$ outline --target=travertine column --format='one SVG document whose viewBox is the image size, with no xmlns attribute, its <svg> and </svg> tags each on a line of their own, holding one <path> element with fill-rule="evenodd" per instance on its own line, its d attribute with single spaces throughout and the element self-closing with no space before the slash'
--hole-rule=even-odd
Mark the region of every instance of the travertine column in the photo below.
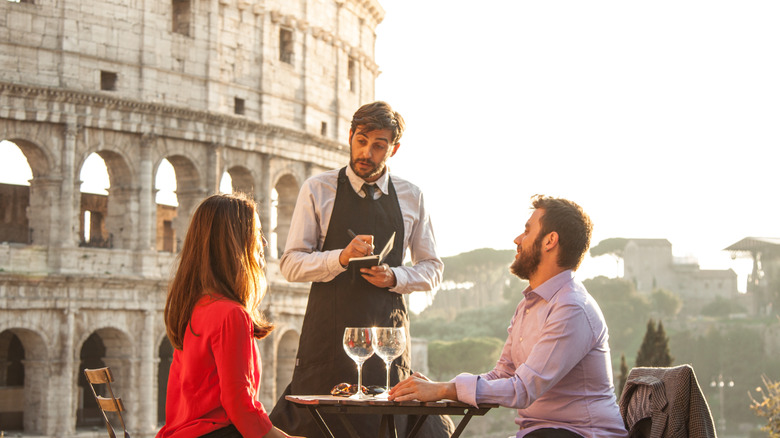
<svg viewBox="0 0 780 438">
<path fill-rule="evenodd" d="M 78 365 L 75 359 L 78 355 L 75 351 L 75 316 L 77 309 L 67 307 L 64 311 L 64 321 L 60 329 L 62 344 L 58 358 L 53 360 L 51 366 L 51 381 L 48 387 L 49 391 L 46 398 L 49 402 L 47 411 L 48 420 L 45 425 L 45 436 L 69 436 L 75 432 L 75 421 L 78 405 L 78 400 L 76 396 L 77 388 L 77 379 L 80 371 L 75 369 Z"/>
<path fill-rule="evenodd" d="M 109 194 L 108 201 L 108 215 L 106 219 L 106 226 L 109 236 L 113 248 L 121 248 L 130 249 L 134 247 L 133 243 L 133 239 L 136 235 L 139 217 L 138 206 L 138 188 L 129 186 L 117 186 L 113 185 L 108 190 Z"/>
<path fill-rule="evenodd" d="M 78 130 L 78 127 L 75 121 L 68 121 L 65 126 L 65 139 L 61 162 L 62 185 L 60 201 L 59 205 L 60 213 L 58 220 L 60 233 L 58 240 L 59 246 L 64 247 L 75 247 L 77 243 L 78 225 L 73 224 L 78 224 L 79 206 L 80 202 L 75 199 L 76 192 L 75 148 Z"/>
<path fill-rule="evenodd" d="M 24 402 L 24 417 L 23 421 L 25 432 L 36 434 L 46 434 L 50 436 L 56 436 L 49 434 L 56 430 L 55 434 L 61 437 L 60 433 L 65 432 L 66 426 L 58 430 L 54 429 L 62 418 L 54 418 L 50 415 L 46 415 L 49 411 L 55 404 L 52 398 L 47 398 L 52 392 L 54 385 L 50 376 L 50 362 L 41 360 L 28 360 L 22 360 L 25 371 Z"/>
<path fill-rule="evenodd" d="M 143 433 L 147 432 L 152 434 L 156 429 L 156 424 L 157 416 L 155 407 L 156 405 L 156 372 L 154 324 L 154 319 L 157 313 L 152 310 L 144 310 L 143 330 L 140 340 L 139 351 L 140 349 L 140 367 L 137 387 L 140 388 L 138 395 L 140 397 L 136 406 L 138 410 L 137 422 L 137 429 Z"/>
<path fill-rule="evenodd" d="M 151 134 L 146 134 L 142 137 L 140 147 L 139 190 L 139 224 L 138 237 L 136 249 L 143 251 L 153 251 L 155 248 L 155 240 L 152 236 L 156 236 L 156 212 L 154 196 L 153 171 L 153 166 L 151 154 L 152 149 L 157 137 Z"/>
<path fill-rule="evenodd" d="M 186 235 L 191 216 L 198 204 L 207 196 L 211 193 L 206 187 L 195 187 L 185 188 L 177 187 L 176 194 L 179 205 L 177 209 L 177 215 L 174 219 L 174 227 L 177 238 L 177 243 L 176 247 L 180 249 Z"/>
<path fill-rule="evenodd" d="M 32 179 L 30 185 L 30 203 L 27 215 L 31 232 L 31 242 L 35 245 L 46 245 L 53 244 L 53 236 L 57 236 L 55 228 L 60 226 L 59 217 L 59 197 L 63 179 L 49 176 L 40 176 Z M 52 220 L 52 218 L 57 218 L 57 220 Z"/>
<path fill-rule="evenodd" d="M 264 233 L 268 236 L 271 232 L 271 193 L 270 156 L 263 154 L 261 157 L 261 169 L 259 173 L 260 180 L 256 182 L 255 199 L 258 205 L 258 214 Z M 270 247 L 266 253 L 266 257 L 278 258 L 281 255 L 277 255 Z"/>
</svg>

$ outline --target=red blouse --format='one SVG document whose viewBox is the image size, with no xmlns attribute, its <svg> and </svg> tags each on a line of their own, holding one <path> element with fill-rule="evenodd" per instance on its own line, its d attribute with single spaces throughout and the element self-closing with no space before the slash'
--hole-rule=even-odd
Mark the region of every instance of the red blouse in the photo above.
<svg viewBox="0 0 780 438">
<path fill-rule="evenodd" d="M 244 437 L 264 436 L 273 427 L 263 406 L 256 398 L 259 389 L 261 366 L 259 351 L 252 335 L 254 329 L 248 313 L 237 303 L 217 295 L 202 297 L 193 311 L 191 322 L 192 330 L 188 329 L 184 337 L 183 350 L 175 350 L 168 380 L 166 407 L 166 423 L 158 433 L 156 438 L 173 437 L 196 437 L 233 424 Z"/>
</svg>

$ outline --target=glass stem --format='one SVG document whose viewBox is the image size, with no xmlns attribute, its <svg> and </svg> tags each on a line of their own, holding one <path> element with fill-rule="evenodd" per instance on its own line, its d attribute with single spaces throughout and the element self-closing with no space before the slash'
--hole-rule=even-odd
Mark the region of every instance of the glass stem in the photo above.
<svg viewBox="0 0 780 438">
<path fill-rule="evenodd" d="M 362 394 L 362 367 L 363 363 L 362 362 L 357 365 L 358 371 L 358 381 L 357 394 Z"/>
<path fill-rule="evenodd" d="M 390 374 L 391 366 L 392 362 L 387 362 L 386 365 L 386 391 L 384 392 L 389 392 L 390 386 Z"/>
</svg>

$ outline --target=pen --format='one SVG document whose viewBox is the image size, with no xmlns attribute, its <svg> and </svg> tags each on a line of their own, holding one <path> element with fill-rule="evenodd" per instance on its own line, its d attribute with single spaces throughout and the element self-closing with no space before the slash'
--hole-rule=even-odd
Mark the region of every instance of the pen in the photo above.
<svg viewBox="0 0 780 438">
<path fill-rule="evenodd" d="M 358 236 L 356 234 L 356 233 L 350 229 L 347 230 L 347 231 L 350 237 L 353 239 Z"/>
</svg>

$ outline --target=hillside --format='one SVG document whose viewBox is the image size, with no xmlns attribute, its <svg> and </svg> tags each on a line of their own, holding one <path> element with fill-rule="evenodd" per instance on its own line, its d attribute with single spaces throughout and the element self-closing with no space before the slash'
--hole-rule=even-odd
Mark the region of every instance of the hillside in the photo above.
<svg viewBox="0 0 780 438">
<path fill-rule="evenodd" d="M 506 303 L 505 290 L 513 281 L 517 282 L 516 278 L 509 272 L 508 268 L 514 257 L 515 251 L 484 248 L 449 257 L 444 257 L 443 261 L 445 266 L 442 286 L 436 295 L 432 305 L 423 312 L 429 315 L 434 314 L 441 316 L 446 315 L 451 316 L 467 309 L 483 308 Z"/>
</svg>

